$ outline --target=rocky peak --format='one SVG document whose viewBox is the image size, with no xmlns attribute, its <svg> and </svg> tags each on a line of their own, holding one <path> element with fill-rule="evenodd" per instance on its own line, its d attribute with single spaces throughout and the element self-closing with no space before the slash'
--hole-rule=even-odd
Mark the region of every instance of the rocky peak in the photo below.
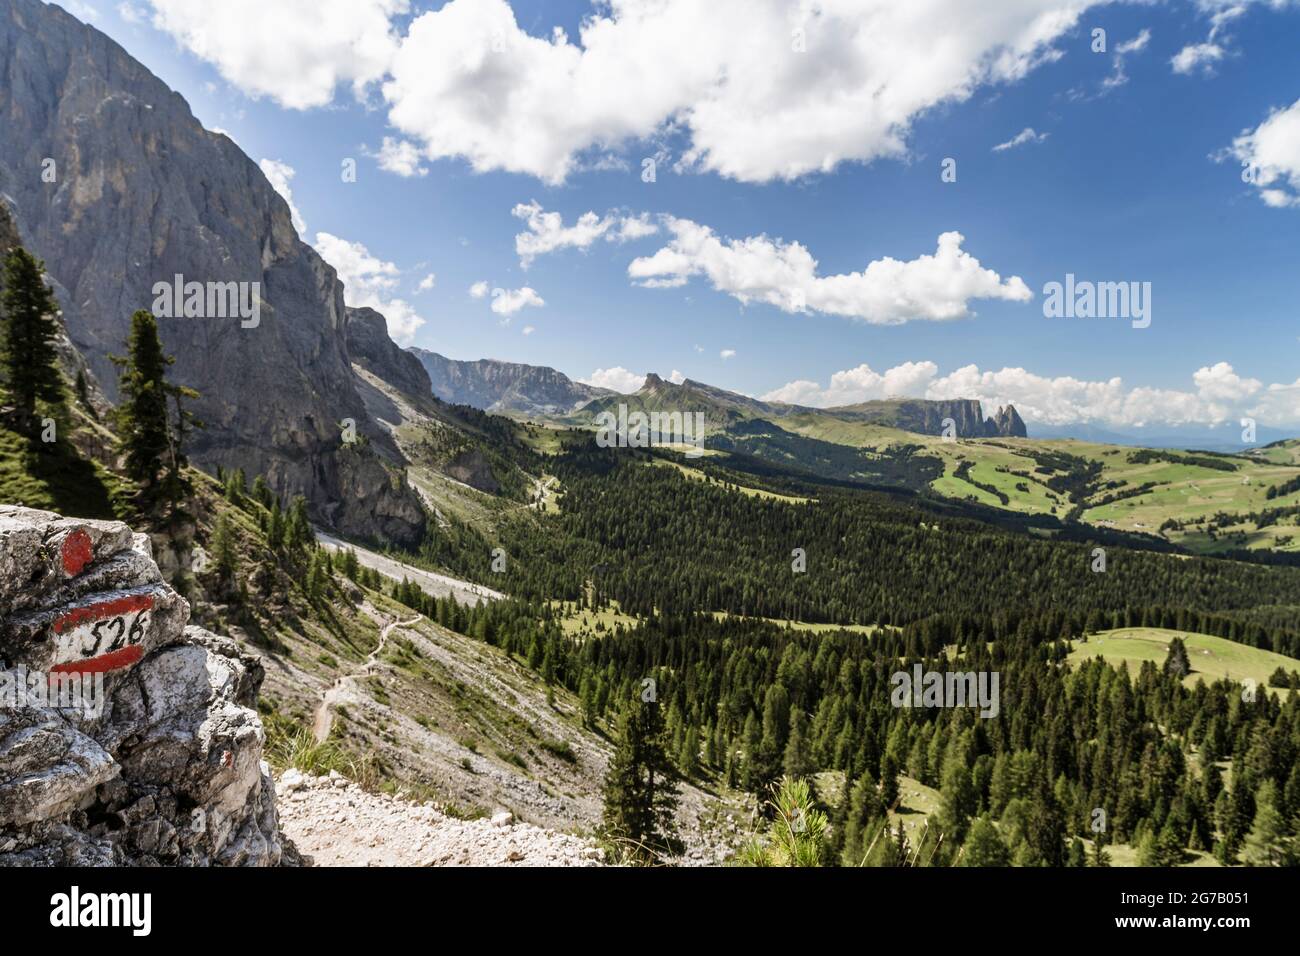
<svg viewBox="0 0 1300 956">
<path fill-rule="evenodd" d="M 254 706 L 263 671 L 257 658 L 242 655 L 233 641 L 187 625 L 189 604 L 163 582 L 146 538 L 120 523 L 68 519 L 52 513 L 0 505 L 0 865 L 276 865 L 286 851 L 278 829 L 273 785 L 262 755 L 263 730 Z"/>
<path fill-rule="evenodd" d="M 431 393 L 432 387 L 429 376 L 417 357 L 396 345 L 388 335 L 385 316 L 371 308 L 348 308 L 347 343 L 352 361 L 358 364 L 393 386 L 413 396 L 425 397 Z"/>
<path fill-rule="evenodd" d="M 995 435 L 1007 437 L 1027 437 L 1027 430 L 1025 424 L 1013 405 L 1009 404 L 1004 407 L 999 407 L 995 418 L 990 420 L 993 426 Z"/>
</svg>

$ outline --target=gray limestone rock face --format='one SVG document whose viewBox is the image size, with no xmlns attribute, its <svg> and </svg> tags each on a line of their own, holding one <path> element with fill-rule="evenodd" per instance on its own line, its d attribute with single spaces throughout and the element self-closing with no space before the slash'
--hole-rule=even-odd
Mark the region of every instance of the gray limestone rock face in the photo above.
<svg viewBox="0 0 1300 956">
<path fill-rule="evenodd" d="M 385 317 L 374 309 L 349 307 L 347 332 L 349 349 L 352 360 L 385 381 L 412 396 L 423 397 L 432 394 L 432 386 L 428 374 L 418 358 L 410 352 L 400 348 L 389 338 Z"/>
<path fill-rule="evenodd" d="M 230 284 L 259 308 L 256 325 L 238 315 L 217 318 L 205 295 L 202 316 L 158 318 L 163 348 L 177 360 L 168 372 L 173 381 L 198 390 L 192 409 L 207 427 L 190 434 L 190 458 L 204 468 L 243 468 L 249 476 L 261 474 L 285 499 L 301 492 L 318 515 L 331 503 L 341 516 L 363 505 L 345 493 L 338 460 L 342 420 L 353 419 L 364 433 L 376 432 L 357 391 L 348 350 L 343 288 L 334 270 L 296 233 L 287 204 L 254 162 L 226 135 L 205 129 L 182 98 L 107 36 L 42 0 L 8 0 L 0 6 L 0 202 L 7 205 L 28 248 L 44 261 L 60 302 L 68 334 L 110 400 L 116 400 L 118 375 L 109 355 L 123 353 L 133 311 L 168 311 L 158 307 L 158 283 Z M 409 508 L 382 517 L 405 526 Z M 365 504 L 384 507 L 393 497 L 372 494 Z M 406 534 L 417 539 L 423 530 L 423 514 L 418 521 Z"/>
<path fill-rule="evenodd" d="M 0 505 L 0 865 L 278 865 L 285 851 L 277 823 L 272 779 L 262 757 L 264 734 L 255 706 L 263 668 L 232 641 L 187 624 L 189 605 L 164 583 L 148 552 L 148 538 L 116 522 L 81 521 L 30 509 Z"/>
<path fill-rule="evenodd" d="M 614 396 L 611 390 L 575 382 L 553 368 L 492 360 L 458 361 L 424 349 L 412 348 L 408 352 L 417 358 L 424 369 L 434 394 L 443 401 L 454 404 L 464 404 L 492 412 L 512 411 L 527 414 L 568 414 L 595 398 Z"/>
</svg>

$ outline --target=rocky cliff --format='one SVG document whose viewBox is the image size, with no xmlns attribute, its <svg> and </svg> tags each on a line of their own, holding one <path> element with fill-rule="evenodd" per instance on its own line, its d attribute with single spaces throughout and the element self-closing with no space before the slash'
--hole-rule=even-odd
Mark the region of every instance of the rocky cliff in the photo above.
<svg viewBox="0 0 1300 956">
<path fill-rule="evenodd" d="M 259 169 L 227 136 L 204 129 L 181 98 L 106 36 L 42 0 L 6 0 L 0 7 L 0 193 L 8 199 L 29 248 L 44 260 L 62 305 L 67 331 L 111 398 L 115 397 L 117 376 L 108 355 L 122 352 L 132 311 L 156 308 L 156 283 L 229 283 L 258 308 L 256 325 L 238 316 L 221 318 L 205 300 L 201 316 L 159 319 L 164 348 L 177 359 L 170 376 L 200 392 L 194 410 L 207 428 L 193 434 L 191 456 L 202 467 L 243 467 L 248 474 L 263 474 L 281 495 L 304 493 L 318 515 L 332 514 L 342 529 L 360 534 L 377 516 L 355 513 L 361 505 L 342 492 L 367 475 L 340 473 L 340 421 L 353 419 L 363 433 L 375 432 L 354 385 L 346 338 L 347 316 L 337 275 L 294 231 L 287 205 Z M 423 523 L 407 529 L 408 538 L 419 540 Z"/>
<path fill-rule="evenodd" d="M 434 394 L 445 402 L 463 404 L 494 412 L 514 411 L 527 415 L 566 415 L 596 397 L 614 395 L 610 390 L 575 382 L 553 368 L 492 360 L 458 361 L 424 349 L 412 348 L 410 352 L 417 357 L 428 374 Z"/>
<path fill-rule="evenodd" d="M 825 414 L 844 419 L 874 423 L 925 434 L 942 435 L 944 419 L 953 419 L 957 436 L 967 438 L 990 437 L 1027 437 L 1025 425 L 1013 406 L 1009 405 L 998 410 L 996 417 L 985 419 L 980 401 L 973 399 L 941 400 L 909 399 L 888 399 L 826 409 Z"/>
<path fill-rule="evenodd" d="M 352 361 L 391 385 L 413 396 L 428 396 L 432 390 L 432 384 L 424 366 L 416 355 L 397 346 L 388 336 L 385 317 L 372 308 L 348 308 L 347 342 Z"/>
<path fill-rule="evenodd" d="M 263 732 L 254 704 L 263 673 L 257 658 L 241 655 L 234 642 L 187 624 L 189 605 L 164 583 L 149 553 L 148 539 L 119 523 L 68 519 L 46 512 L 0 505 L 0 865 L 277 865 L 287 850 L 278 830 L 273 784 L 262 756 Z"/>
</svg>

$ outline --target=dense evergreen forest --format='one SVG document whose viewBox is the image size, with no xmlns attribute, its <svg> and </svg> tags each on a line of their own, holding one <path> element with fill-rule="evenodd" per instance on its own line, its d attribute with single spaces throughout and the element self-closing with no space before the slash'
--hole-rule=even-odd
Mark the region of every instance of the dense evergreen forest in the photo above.
<svg viewBox="0 0 1300 956">
<path fill-rule="evenodd" d="M 821 806 L 831 821 L 818 854 L 821 863 L 892 865 L 917 858 L 934 865 L 1106 865 L 1108 844 L 1130 844 L 1150 866 L 1187 862 L 1189 849 L 1212 852 L 1223 862 L 1293 862 L 1300 812 L 1300 701 L 1224 680 L 1185 687 L 1186 658 L 1133 671 L 1097 660 L 1068 668 L 1069 642 L 1114 627 L 1151 626 L 1203 632 L 1300 658 L 1300 569 L 1147 552 L 1107 542 L 1103 571 L 1093 541 L 1040 537 L 943 511 L 911 497 L 825 488 L 815 501 L 798 503 L 739 493 L 725 481 L 689 479 L 642 456 L 572 446 L 554 468 L 565 489 L 560 515 L 508 525 L 502 540 L 512 556 L 504 587 L 518 599 L 474 610 L 430 598 L 408 584 L 396 596 L 448 626 L 504 648 L 579 696 L 592 726 L 612 726 L 651 679 L 663 714 L 663 745 L 681 775 L 769 795 L 779 780 L 806 780 L 826 770 L 843 773 L 844 797 Z M 892 704 L 890 676 L 919 662 L 926 670 L 998 673 L 1001 699 L 996 717 L 982 719 L 974 708 L 904 708 Z M 941 791 L 942 807 L 922 836 L 889 831 L 888 811 L 897 806 L 900 773 Z M 562 597 L 599 609 L 613 601 L 640 621 L 579 639 L 564 633 L 554 601 Z M 760 619 L 882 625 L 870 635 L 843 629 L 813 634 Z M 1293 672 L 1276 676 L 1275 687 L 1300 684 L 1300 660 Z M 806 571 L 796 571 L 791 553 L 806 552 Z"/>
<path fill-rule="evenodd" d="M 824 770 L 842 771 L 849 792 L 834 810 L 823 862 L 860 865 L 875 839 L 868 864 L 887 865 L 902 851 L 892 837 L 881 841 L 887 810 L 897 804 L 900 773 L 941 790 L 944 803 L 920 851 L 930 864 L 1084 865 L 1084 840 L 1092 841 L 1087 863 L 1105 864 L 1107 843 L 1132 843 L 1151 866 L 1184 863 L 1187 850 L 1213 851 L 1222 862 L 1278 862 L 1294 848 L 1289 836 L 1300 816 L 1300 696 L 1287 699 L 1224 680 L 1184 687 L 1178 668 L 1145 663 L 1136 674 L 1095 659 L 1073 669 L 1062 664 L 1068 649 L 1043 619 L 1003 617 L 999 623 L 958 625 L 953 632 L 927 622 L 865 635 L 842 630 L 813 635 L 765 622 L 668 615 L 578 642 L 565 636 L 547 607 L 514 601 L 472 609 L 430 598 L 410 585 L 397 588 L 398 597 L 444 624 L 506 649 L 581 697 L 588 722 L 612 718 L 652 680 L 665 717 L 664 742 L 682 776 L 717 780 L 763 795 L 781 777 L 805 778 Z M 926 670 L 996 672 L 1000 677 L 1000 712 L 986 720 L 973 709 L 894 707 L 890 676 L 918 661 Z"/>
<path fill-rule="evenodd" d="M 577 599 L 590 583 L 598 601 L 615 598 L 626 612 L 642 616 L 710 611 L 806 622 L 896 625 L 932 620 L 937 628 L 988 626 L 1000 635 L 1016 628 L 1007 622 L 1029 615 L 1053 638 L 1108 626 L 1166 626 L 1214 634 L 1300 658 L 1300 569 L 1150 552 L 1116 544 L 1124 538 L 1077 525 L 1061 538 L 993 525 L 914 498 L 845 489 L 822 489 L 815 502 L 800 504 L 735 493 L 723 482 L 688 480 L 673 469 L 651 466 L 647 457 L 584 446 L 569 450 L 553 468 L 565 488 L 561 514 L 537 521 L 533 515 L 507 523 L 500 543 L 511 556 L 504 576 L 487 574 L 492 545 L 461 526 L 449 529 L 456 541 L 426 551 L 428 558 L 530 600 Z M 796 571 L 795 549 L 803 549 L 805 571 Z M 1096 570 L 1098 546 L 1105 549 L 1105 571 Z"/>
</svg>

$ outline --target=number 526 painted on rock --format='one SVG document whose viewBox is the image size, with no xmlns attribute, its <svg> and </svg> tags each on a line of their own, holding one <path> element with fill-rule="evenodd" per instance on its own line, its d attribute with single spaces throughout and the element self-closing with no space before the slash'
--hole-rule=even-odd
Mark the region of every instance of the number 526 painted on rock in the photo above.
<svg viewBox="0 0 1300 956">
<path fill-rule="evenodd" d="M 72 609 L 55 620 L 52 626 L 57 642 L 54 665 L 50 668 L 50 673 L 102 673 L 130 666 L 140 660 L 144 651 L 140 645 L 147 631 L 154 602 L 153 594 L 134 594 L 115 598 Z"/>
</svg>

